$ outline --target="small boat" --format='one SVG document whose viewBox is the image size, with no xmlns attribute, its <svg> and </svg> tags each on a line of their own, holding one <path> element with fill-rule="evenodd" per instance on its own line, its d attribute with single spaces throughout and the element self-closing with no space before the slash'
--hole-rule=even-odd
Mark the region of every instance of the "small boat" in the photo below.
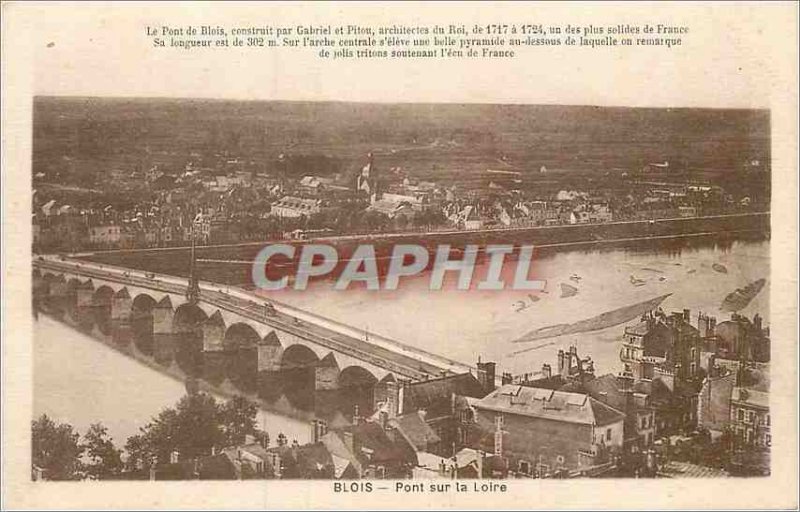
<svg viewBox="0 0 800 512">
<path fill-rule="evenodd" d="M 659 281 L 666 281 L 667 278 L 664 276 L 660 276 L 659 279 Z"/>
<path fill-rule="evenodd" d="M 717 272 L 727 274 L 728 272 L 727 268 L 723 265 L 719 263 L 713 263 L 712 268 L 714 270 Z"/>
<path fill-rule="evenodd" d="M 692 274 L 696 272 L 696 269 L 691 269 L 687 271 L 687 274 Z"/>
<path fill-rule="evenodd" d="M 647 283 L 646 282 L 646 281 L 635 277 L 634 275 L 630 275 L 630 283 L 634 285 L 635 286 L 642 286 Z"/>
<path fill-rule="evenodd" d="M 720 310 L 727 312 L 735 312 L 744 308 L 760 293 L 766 282 L 766 280 L 762 278 L 752 282 L 743 288 L 739 288 L 727 295 L 720 306 Z"/>
<path fill-rule="evenodd" d="M 561 291 L 561 298 L 565 298 L 574 296 L 578 293 L 578 289 L 575 287 L 564 283 L 560 283 Z"/>
<path fill-rule="evenodd" d="M 578 282 L 582 279 L 580 276 L 574 273 L 570 276 L 570 278 L 569 279 L 577 283 Z"/>
</svg>

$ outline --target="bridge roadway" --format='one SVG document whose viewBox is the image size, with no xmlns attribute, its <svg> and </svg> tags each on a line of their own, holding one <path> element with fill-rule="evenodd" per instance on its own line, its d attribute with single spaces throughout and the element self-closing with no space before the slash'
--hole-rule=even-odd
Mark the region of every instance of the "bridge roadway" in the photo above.
<svg viewBox="0 0 800 512">
<path fill-rule="evenodd" d="M 220 284 L 201 281 L 199 285 L 201 301 L 249 319 L 297 336 L 329 349 L 384 368 L 398 376 L 417 380 L 439 376 L 443 373 L 462 373 L 473 370 L 469 365 L 428 352 L 382 336 L 369 334 L 367 339 L 360 338 L 365 332 L 342 323 L 269 299 L 260 298 L 242 289 Z M 39 256 L 32 261 L 35 268 L 57 272 L 62 272 L 175 294 L 185 295 L 189 283 L 185 278 L 132 270 L 111 266 L 72 260 L 54 256 Z M 267 315 L 265 305 L 268 301 L 273 306 L 274 312 Z"/>
</svg>

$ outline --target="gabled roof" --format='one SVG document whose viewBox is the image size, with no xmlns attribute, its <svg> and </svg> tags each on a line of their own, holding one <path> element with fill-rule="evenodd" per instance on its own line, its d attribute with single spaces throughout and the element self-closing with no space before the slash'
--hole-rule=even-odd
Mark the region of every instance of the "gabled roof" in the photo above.
<svg viewBox="0 0 800 512">
<path fill-rule="evenodd" d="M 416 456 L 414 451 L 400 435 L 394 440 L 390 439 L 384 429 L 376 422 L 364 422 L 352 428 L 355 442 L 357 444 L 356 455 L 361 460 L 366 460 L 373 463 L 378 462 L 395 462 L 408 461 L 416 464 Z M 371 453 L 367 459 L 366 452 Z"/>
<path fill-rule="evenodd" d="M 359 476 L 362 474 L 362 466 L 355 454 L 349 448 L 338 434 L 332 431 L 330 431 L 320 438 L 320 440 L 329 452 L 334 463 L 334 476 L 339 479 L 347 468 L 343 465 L 342 461 L 347 461 L 353 468 Z"/>
<path fill-rule="evenodd" d="M 480 398 L 485 395 L 485 391 L 476 377 L 469 373 L 465 373 L 422 381 L 412 382 L 403 389 L 403 410 L 409 412 L 424 409 L 431 413 L 446 412 L 438 409 L 449 409 L 452 395 L 456 395 Z"/>
<path fill-rule="evenodd" d="M 405 437 L 407 441 L 419 451 L 426 450 L 429 445 L 437 443 L 441 441 L 439 437 L 428 424 L 424 421 L 419 412 L 416 411 L 396 417 L 390 420 L 390 425 L 394 426 Z"/>
<path fill-rule="evenodd" d="M 476 403 L 476 408 L 518 415 L 548 419 L 565 422 L 601 426 L 624 420 L 625 416 L 623 412 L 602 403 L 584 394 L 550 390 L 551 389 L 525 387 L 511 384 L 507 384 L 494 391 L 484 398 Z"/>
</svg>

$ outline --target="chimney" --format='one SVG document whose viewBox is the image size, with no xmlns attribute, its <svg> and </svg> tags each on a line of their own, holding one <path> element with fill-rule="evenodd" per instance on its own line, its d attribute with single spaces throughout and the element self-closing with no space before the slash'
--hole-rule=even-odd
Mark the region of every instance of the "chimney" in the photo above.
<svg viewBox="0 0 800 512">
<path fill-rule="evenodd" d="M 479 357 L 477 365 L 477 378 L 484 390 L 487 394 L 494 390 L 496 386 L 495 382 L 496 376 L 496 363 L 492 362 L 481 362 Z"/>
<path fill-rule="evenodd" d="M 689 323 L 690 321 L 690 310 L 688 309 L 683 309 L 683 318 L 686 323 Z"/>
<path fill-rule="evenodd" d="M 180 455 L 178 451 L 172 451 L 170 454 L 170 464 L 175 464 L 179 462 Z"/>
<path fill-rule="evenodd" d="M 150 466 L 149 471 L 149 477 L 150 481 L 155 481 L 156 479 L 156 470 L 155 466 Z"/>
<path fill-rule="evenodd" d="M 563 349 L 559 349 L 557 357 L 557 367 L 559 375 L 566 376 L 565 361 L 565 354 Z"/>
<path fill-rule="evenodd" d="M 352 423 L 354 424 L 352 425 L 359 425 L 361 419 L 359 415 L 359 409 L 358 405 L 354 405 L 354 410 Z"/>
<path fill-rule="evenodd" d="M 422 409 L 420 409 L 417 411 L 419 416 L 422 421 L 425 421 L 426 417 L 426 410 Z"/>
<path fill-rule="evenodd" d="M 502 385 L 511 384 L 513 381 L 513 377 L 511 373 L 509 372 L 503 372 L 502 376 L 501 377 L 501 383 Z"/>
<path fill-rule="evenodd" d="M 551 365 L 549 364 L 543 364 L 542 367 L 542 373 L 546 379 L 550 379 L 552 376 L 552 372 Z"/>
</svg>

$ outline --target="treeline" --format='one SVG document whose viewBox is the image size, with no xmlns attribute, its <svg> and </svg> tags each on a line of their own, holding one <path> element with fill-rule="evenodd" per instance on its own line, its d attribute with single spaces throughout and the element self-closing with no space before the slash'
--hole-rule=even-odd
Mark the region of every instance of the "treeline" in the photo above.
<svg viewBox="0 0 800 512">
<path fill-rule="evenodd" d="M 95 480 L 126 479 L 127 475 L 170 463 L 176 458 L 186 460 L 211 454 L 224 448 L 244 444 L 247 438 L 251 438 L 266 448 L 270 444 L 269 435 L 257 428 L 257 406 L 240 396 L 224 402 L 218 402 L 213 396 L 199 392 L 192 392 L 183 397 L 174 407 L 164 409 L 136 434 L 128 438 L 123 448 L 117 447 L 104 424 L 95 423 L 82 435 L 67 423 L 58 423 L 44 414 L 32 421 L 32 473 L 35 477 L 50 480 Z M 282 433 L 278 437 L 278 445 L 287 443 L 286 437 Z"/>
</svg>

